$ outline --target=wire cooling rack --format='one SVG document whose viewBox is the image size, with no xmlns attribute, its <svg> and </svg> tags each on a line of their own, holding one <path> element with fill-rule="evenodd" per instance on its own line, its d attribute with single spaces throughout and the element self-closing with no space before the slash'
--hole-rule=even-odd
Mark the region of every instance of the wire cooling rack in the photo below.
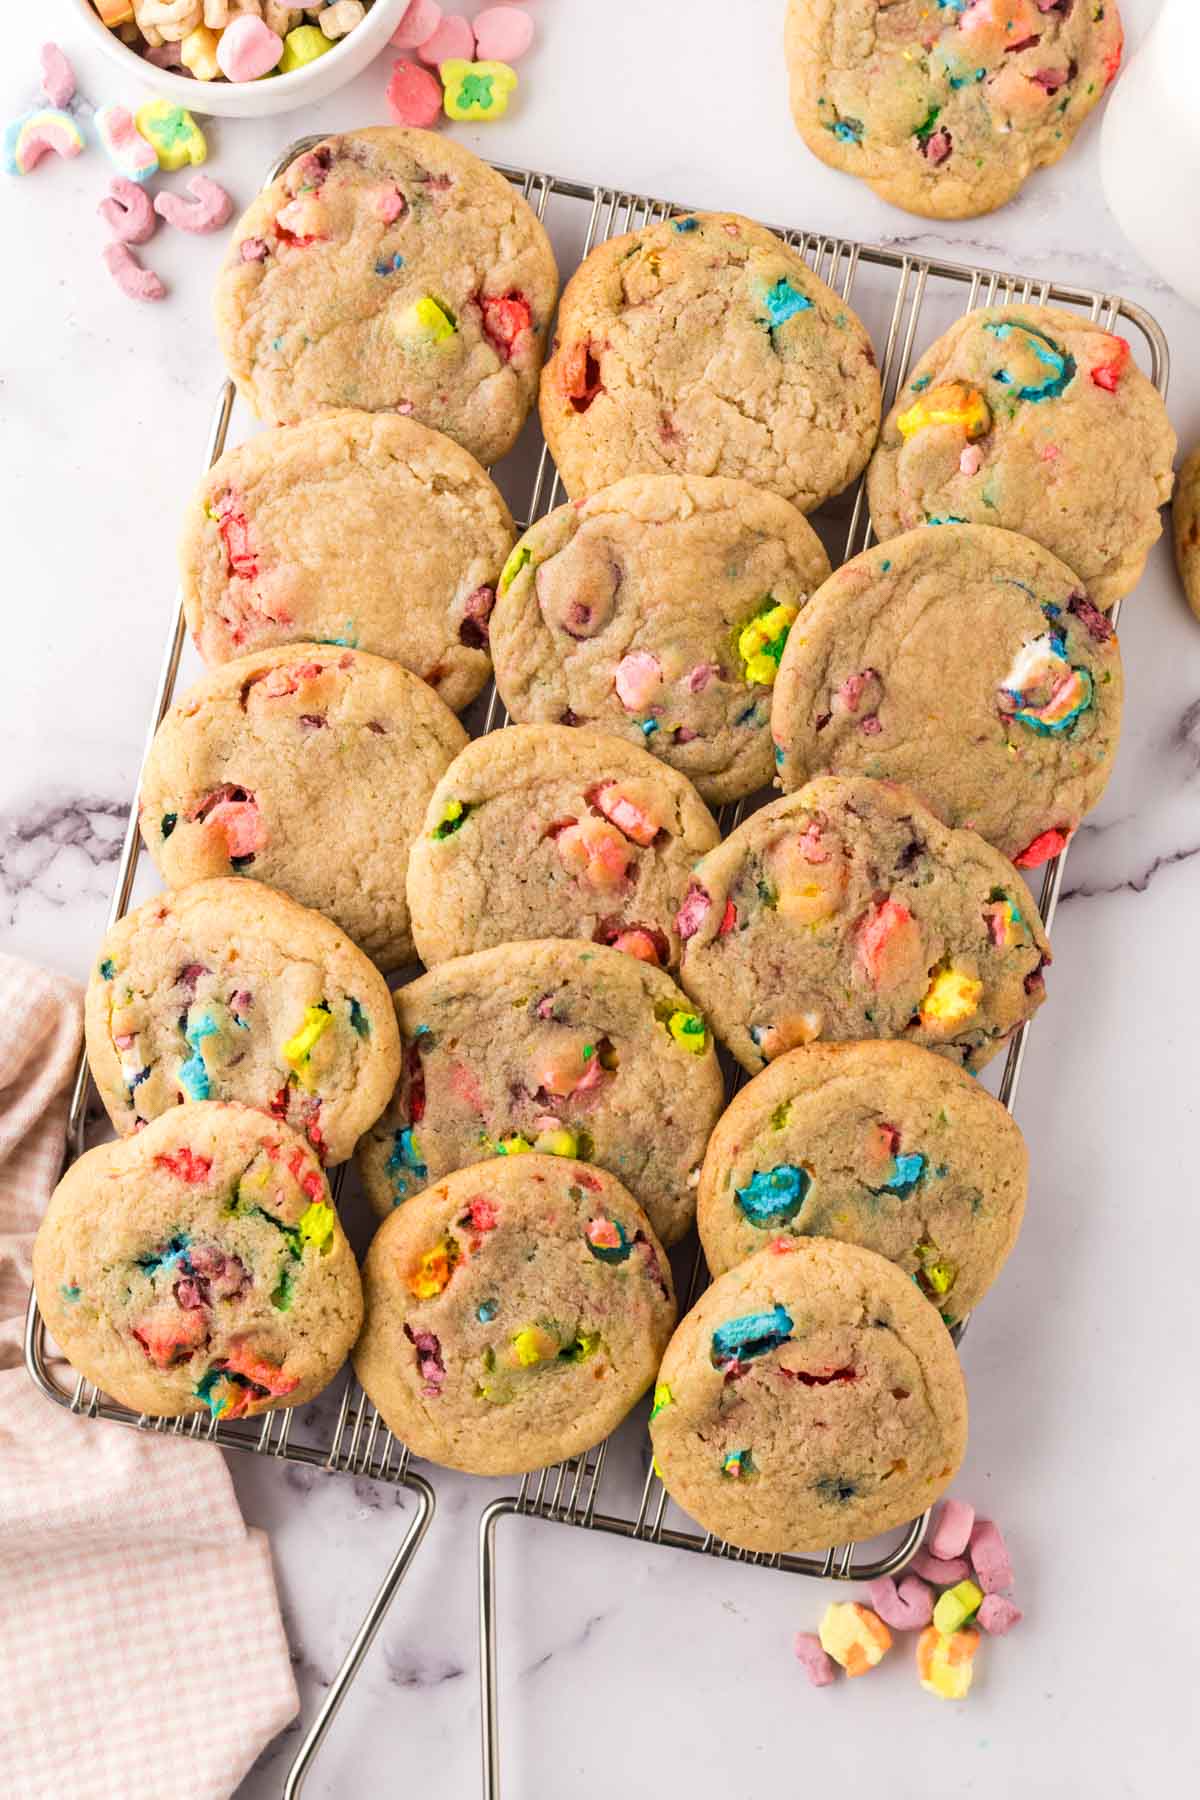
<svg viewBox="0 0 1200 1800">
<path fill-rule="evenodd" d="M 435 1508 L 435 1493 L 349 1375 L 313 1408 L 268 1412 L 260 1422 L 149 1418 L 116 1403 L 50 1358 L 42 1317 L 31 1299 L 24 1352 L 30 1374 L 45 1396 L 78 1415 L 404 1486 L 417 1506 L 395 1558 L 302 1744 L 285 1782 L 284 1800 L 295 1800 L 318 1748 L 429 1527 Z M 496 1590 L 499 1522 L 506 1517 L 529 1518 L 810 1577 L 862 1582 L 903 1567 L 920 1545 L 929 1519 L 923 1515 L 882 1545 L 833 1547 L 822 1556 L 745 1552 L 698 1530 L 672 1503 L 651 1467 L 632 1476 L 611 1438 L 577 1459 L 523 1478 L 516 1493 L 487 1505 L 479 1523 L 480 1666 L 484 1800 L 500 1800 L 500 1768 Z M 946 262 L 776 225 L 774 229 L 860 314 L 878 348 L 885 413 L 905 378 L 913 356 L 964 312 L 982 305 L 1055 303 L 1077 311 L 1111 331 L 1120 323 L 1131 334 L 1135 356 L 1165 397 L 1170 355 L 1163 332 L 1151 315 L 1122 297 L 1049 280 Z M 550 231 L 564 278 L 597 243 L 692 207 L 497 164 Z M 527 460 L 520 447 L 496 474 L 522 526 L 543 515 L 561 501 L 559 477 L 541 440 Z M 836 566 L 873 541 L 862 481 L 854 491 L 812 517 Z M 181 606 L 177 605 L 153 708 L 147 746 L 174 697 L 187 634 Z M 112 924 L 128 910 L 141 851 L 134 795 L 108 920 Z M 94 1090 L 81 1057 L 69 1115 L 68 1162 L 81 1153 Z M 1023 1026 L 1010 1041 L 996 1093 L 1011 1112 L 1016 1099 L 1029 1029 Z M 207 444 L 206 468 L 222 453 L 229 437 L 236 391 L 227 381 L 219 396 Z M 1038 903 L 1048 931 L 1054 920 L 1066 855 L 1046 867 Z M 473 713 L 484 733 L 507 721 L 494 689 Z M 268 181 L 319 139 L 311 136 L 291 144 L 269 172 Z M 690 1305 L 708 1277 L 697 1251 L 685 1297 Z M 733 829 L 743 814 L 742 804 L 718 815 L 723 832 Z M 344 1170 L 332 1182 L 338 1197 Z"/>
</svg>

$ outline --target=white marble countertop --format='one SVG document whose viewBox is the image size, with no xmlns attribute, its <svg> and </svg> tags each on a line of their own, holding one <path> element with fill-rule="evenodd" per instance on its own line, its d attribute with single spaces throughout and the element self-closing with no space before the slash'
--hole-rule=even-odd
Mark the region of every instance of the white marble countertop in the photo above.
<svg viewBox="0 0 1200 1800">
<path fill-rule="evenodd" d="M 503 1525 L 501 1672 L 506 1793 L 743 1795 L 814 1790 L 825 1781 L 892 1794 L 1163 1796 L 1198 1756 L 1188 1564 L 1200 1470 L 1195 1421 L 1196 1309 L 1162 1299 L 1165 1263 L 1197 1251 L 1196 1211 L 1183 1146 L 1197 1119 L 1190 1016 L 1200 984 L 1200 630 L 1182 603 L 1164 541 L 1122 620 L 1129 689 L 1125 742 L 1109 793 L 1072 848 L 1047 1004 L 1033 1033 L 1018 1116 L 1033 1150 L 1032 1194 L 1021 1244 L 964 1344 L 973 1444 L 956 1490 L 1004 1522 L 1017 1564 L 1024 1625 L 987 1651 L 969 1704 L 942 1708 L 919 1692 L 907 1647 L 867 1683 L 814 1693 L 790 1655 L 791 1632 L 812 1628 L 832 1590 L 809 1582 L 525 1522 Z M 105 160 L 95 152 L 2 189 L 8 274 L 3 287 L 5 633 L 13 676 L 0 717 L 0 937 L 6 947 L 82 978 L 101 928 L 172 605 L 174 540 L 181 499 L 196 477 L 219 372 L 207 300 L 222 241 L 163 233 L 148 254 L 174 288 L 168 305 L 136 308 L 116 291 L 99 262 Z M 1170 406 L 1182 442 L 1200 440 L 1199 318 L 1141 266 L 1105 209 L 1097 176 L 1097 129 L 999 215 L 935 226 L 894 211 L 808 156 L 788 120 L 780 46 L 782 1 L 531 0 L 543 33 L 509 120 L 465 139 L 492 158 L 856 236 L 1120 290 L 1158 315 L 1176 352 Z M 312 1800 L 407 1789 L 450 1800 L 479 1791 L 475 1526 L 491 1486 L 439 1475 L 437 1519 L 305 1790 Z M 397 1544 L 411 1502 L 391 1488 L 233 1457 L 246 1516 L 269 1528 L 306 1716 L 310 1716 Z M 268 160 L 291 135 L 381 120 L 383 68 L 306 116 L 212 127 L 210 170 L 244 203 Z M 38 44 L 52 32 L 78 52 L 66 4 L 8 8 L 0 92 L 4 118 L 34 103 Z M 275 1744 L 242 1788 L 243 1800 L 278 1795 L 297 1733 Z M 95 102 L 120 97 L 98 57 L 78 54 L 80 86 Z M 1159 0 L 1123 0 L 1132 44 L 1144 34 Z"/>
</svg>

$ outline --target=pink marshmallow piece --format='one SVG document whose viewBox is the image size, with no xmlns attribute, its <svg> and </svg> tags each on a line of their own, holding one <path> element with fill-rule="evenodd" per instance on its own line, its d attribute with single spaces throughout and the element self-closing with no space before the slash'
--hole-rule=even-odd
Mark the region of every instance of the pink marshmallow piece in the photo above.
<svg viewBox="0 0 1200 1800">
<path fill-rule="evenodd" d="M 982 452 L 977 445 L 968 445 L 961 451 L 959 466 L 962 473 L 969 477 L 977 474 L 983 463 L 983 457 Z"/>
<path fill-rule="evenodd" d="M 803 1667 L 811 1685 L 818 1687 L 830 1686 L 836 1679 L 836 1668 L 815 1634 L 798 1632 L 794 1636 L 794 1652 Z"/>
<path fill-rule="evenodd" d="M 107 245 L 102 252 L 104 262 L 117 284 L 128 297 L 140 301 L 160 301 L 166 297 L 166 287 L 153 271 L 143 268 L 126 244 L 118 242 Z"/>
<path fill-rule="evenodd" d="M 949 1499 L 942 1505 L 926 1543 L 931 1555 L 942 1561 L 950 1561 L 961 1557 L 967 1550 L 975 1520 L 974 1508 L 965 1502 Z"/>
<path fill-rule="evenodd" d="M 218 183 L 198 173 L 191 177 L 187 185 L 193 198 L 190 202 L 174 192 L 161 192 L 155 197 L 153 210 L 169 224 L 188 233 L 201 234 L 221 229 L 232 214 L 233 204 L 229 195 Z"/>
<path fill-rule="evenodd" d="M 470 62 L 474 60 L 475 36 L 470 22 L 462 15 L 444 14 L 439 25 L 430 36 L 418 45 L 417 53 L 421 61 L 432 66 L 440 66 L 444 61 L 456 58 Z"/>
<path fill-rule="evenodd" d="M 414 61 L 397 60 L 386 90 L 386 102 L 393 117 L 403 125 L 429 129 L 441 114 L 443 95 L 441 85 L 435 76 Z"/>
<path fill-rule="evenodd" d="M 870 1606 L 885 1623 L 901 1631 L 921 1630 L 932 1621 L 934 1603 L 932 1592 L 925 1582 L 908 1575 L 898 1585 L 891 1577 L 883 1576 L 869 1583 Z"/>
<path fill-rule="evenodd" d="M 60 47 L 53 43 L 47 43 L 40 49 L 41 82 L 42 90 L 51 106 L 65 111 L 76 92 L 75 76 L 70 62 Z"/>
<path fill-rule="evenodd" d="M 533 42 L 535 28 L 532 17 L 522 9 L 514 6 L 500 5 L 482 10 L 473 21 L 478 59 L 500 61 L 510 65 L 526 54 Z"/>
<path fill-rule="evenodd" d="M 617 695 L 627 711 L 640 711 L 648 705 L 661 685 L 661 667 L 656 656 L 646 651 L 635 651 L 625 656 L 617 667 L 614 679 Z"/>
<path fill-rule="evenodd" d="M 965 1557 L 948 1560 L 935 1559 L 923 1546 L 913 1557 L 909 1566 L 914 1573 L 938 1588 L 950 1587 L 971 1576 L 971 1567 Z"/>
<path fill-rule="evenodd" d="M 97 210 L 108 226 L 115 240 L 128 244 L 140 244 L 149 240 L 153 235 L 157 225 L 154 206 L 145 191 L 138 183 L 118 175 L 110 181 L 109 196 L 99 203 Z"/>
<path fill-rule="evenodd" d="M 277 66 L 283 54 L 283 39 L 256 14 L 240 14 L 223 28 L 217 45 L 216 60 L 221 70 L 230 81 L 241 83 L 255 80 L 267 74 Z"/>
<path fill-rule="evenodd" d="M 986 1595 L 1013 1587 L 1013 1573 L 1006 1545 L 998 1527 L 991 1520 L 979 1519 L 973 1528 L 969 1543 L 969 1556 L 979 1585 Z"/>
<path fill-rule="evenodd" d="M 1001 1594 L 987 1594 L 976 1613 L 976 1621 L 988 1634 L 1004 1636 L 1025 1616 L 1011 1600 Z"/>
<path fill-rule="evenodd" d="M 411 0 L 398 26 L 391 36 L 390 43 L 398 49 L 415 49 L 432 35 L 441 22 L 442 12 L 437 0 Z"/>
</svg>

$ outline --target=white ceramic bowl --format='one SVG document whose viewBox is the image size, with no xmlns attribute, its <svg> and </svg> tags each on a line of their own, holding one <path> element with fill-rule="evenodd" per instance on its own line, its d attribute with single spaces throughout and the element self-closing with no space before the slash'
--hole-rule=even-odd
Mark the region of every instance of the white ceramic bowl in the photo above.
<svg viewBox="0 0 1200 1800">
<path fill-rule="evenodd" d="M 259 117 L 279 113 L 324 99 L 363 70 L 382 49 L 402 18 L 409 0 L 376 0 L 362 23 L 324 55 L 307 66 L 285 75 L 271 75 L 254 82 L 238 84 L 223 80 L 206 82 L 158 68 L 129 49 L 100 19 L 88 0 L 71 0 L 83 26 L 128 79 L 139 81 L 146 89 L 204 116 Z"/>
</svg>

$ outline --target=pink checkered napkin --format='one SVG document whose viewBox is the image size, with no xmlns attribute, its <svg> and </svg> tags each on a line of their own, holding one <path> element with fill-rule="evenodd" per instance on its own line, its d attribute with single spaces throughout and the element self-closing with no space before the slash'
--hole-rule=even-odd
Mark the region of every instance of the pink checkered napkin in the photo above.
<svg viewBox="0 0 1200 1800">
<path fill-rule="evenodd" d="M 20 1337 L 29 1284 L 33 1233 L 60 1170 L 71 1076 L 80 1041 L 80 994 L 73 984 L 0 954 L 0 1791 L 12 1800 L 227 1800 L 261 1750 L 299 1711 L 266 1538 L 244 1527 L 221 1452 L 213 1448 L 76 1419 L 39 1395 L 21 1366 Z"/>
</svg>

